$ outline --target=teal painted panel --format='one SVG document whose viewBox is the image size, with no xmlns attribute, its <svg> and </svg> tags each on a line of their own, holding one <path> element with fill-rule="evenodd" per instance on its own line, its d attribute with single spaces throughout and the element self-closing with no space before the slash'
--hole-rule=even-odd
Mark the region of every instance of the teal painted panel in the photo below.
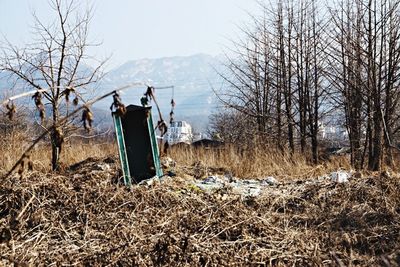
<svg viewBox="0 0 400 267">
<path fill-rule="evenodd" d="M 157 139 L 155 134 L 153 122 L 152 117 L 150 112 L 150 116 L 148 116 L 148 127 L 150 134 L 151 144 L 153 152 L 153 159 L 156 171 L 156 175 L 159 177 L 163 176 L 163 174 L 160 162 L 160 157 L 159 152 Z"/>
<path fill-rule="evenodd" d="M 131 183 L 131 178 L 130 171 L 128 163 L 128 157 L 126 151 L 124 133 L 120 116 L 113 114 L 114 123 L 119 153 L 122 170 L 125 185 L 130 186 L 132 182 Z"/>
</svg>

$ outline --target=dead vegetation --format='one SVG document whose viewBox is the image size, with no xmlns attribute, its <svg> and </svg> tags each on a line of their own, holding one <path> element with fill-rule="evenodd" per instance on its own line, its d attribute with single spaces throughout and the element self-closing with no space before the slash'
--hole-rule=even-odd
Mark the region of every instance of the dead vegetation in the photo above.
<svg viewBox="0 0 400 267">
<path fill-rule="evenodd" d="M 246 146 L 237 146 L 232 144 L 228 144 L 217 148 L 208 148 L 202 147 L 194 148 L 190 146 L 182 146 L 172 147 L 170 152 L 172 157 L 183 166 L 196 166 L 197 168 L 193 174 L 196 176 L 203 176 L 216 171 L 223 173 L 227 172 L 237 177 L 246 178 L 250 178 L 268 176 L 274 176 L 284 180 L 302 179 L 320 176 L 332 171 L 340 169 L 351 169 L 350 165 L 349 158 L 345 156 L 335 157 L 324 161 L 318 165 L 313 165 L 309 163 L 311 158 L 296 152 L 292 155 L 288 152 L 282 152 L 267 145 L 263 144 L 258 144 Z"/>
<path fill-rule="evenodd" d="M 130 190 L 118 183 L 119 169 L 117 160 L 113 158 L 90 159 L 74 165 L 57 175 L 38 172 L 26 173 L 22 178 L 15 175 L 9 179 L 0 181 L 0 248 L 1 262 L 5 265 L 67 265 L 170 266 L 226 266 L 230 265 L 249 266 L 325 266 L 395 266 L 400 264 L 400 199 L 398 192 L 400 177 L 392 173 L 372 174 L 367 177 L 354 178 L 348 184 L 335 184 L 325 180 L 306 179 L 287 182 L 275 187 L 268 188 L 267 192 L 256 198 L 245 198 L 231 194 L 228 190 L 207 194 L 191 186 L 192 177 L 188 173 L 193 167 L 175 169 L 179 175 L 148 186 L 133 186 Z"/>
<path fill-rule="evenodd" d="M 85 132 L 80 136 L 78 132 L 75 138 L 65 139 L 64 148 L 61 153 L 63 160 L 63 162 L 59 164 L 61 169 L 73 164 L 84 160 L 90 157 L 105 157 L 112 154 L 117 154 L 117 150 L 116 145 L 109 141 L 109 139 L 105 136 L 100 136 L 95 138 L 91 138 Z M 18 126 L 1 129 L 0 150 L 0 154 L 2 157 L 0 160 L 0 170 L 10 170 L 13 166 L 24 153 L 36 136 L 31 134 L 37 130 L 32 127 L 21 126 L 19 123 Z M 49 141 L 45 139 L 37 144 L 29 154 L 28 154 L 33 164 L 34 169 L 39 171 L 46 172 L 51 170 L 51 146 L 46 142 Z"/>
</svg>

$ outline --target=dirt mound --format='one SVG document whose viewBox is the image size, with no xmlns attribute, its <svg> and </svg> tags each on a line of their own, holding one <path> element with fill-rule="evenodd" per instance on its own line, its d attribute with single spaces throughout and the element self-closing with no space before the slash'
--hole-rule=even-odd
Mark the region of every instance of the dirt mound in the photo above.
<svg viewBox="0 0 400 267">
<path fill-rule="evenodd" d="M 379 265 L 400 265 L 400 180 L 397 176 L 379 176 L 355 179 L 345 184 L 336 184 L 326 181 L 321 182 L 305 181 L 272 187 L 268 193 L 256 198 L 248 198 L 232 195 L 225 191 L 208 194 L 191 187 L 189 176 L 164 179 L 149 186 L 133 186 L 130 190 L 117 182 L 119 171 L 117 161 L 110 159 L 91 159 L 71 167 L 64 175 L 53 175 L 33 172 L 21 178 L 15 176 L 0 183 L 0 264 L 65 265 L 114 265 L 125 266 L 172 265 L 212 266 L 221 265 L 273 265 L 277 266 L 356 265 L 368 266 Z"/>
</svg>

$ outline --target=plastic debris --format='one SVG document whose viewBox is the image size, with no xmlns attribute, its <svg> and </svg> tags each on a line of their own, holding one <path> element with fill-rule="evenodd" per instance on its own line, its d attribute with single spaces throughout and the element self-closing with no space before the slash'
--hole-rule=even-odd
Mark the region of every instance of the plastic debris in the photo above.
<svg viewBox="0 0 400 267">
<path fill-rule="evenodd" d="M 205 184 L 211 184 L 218 183 L 222 183 L 222 180 L 216 176 L 210 176 L 205 179 L 204 180 L 202 183 Z"/>
<path fill-rule="evenodd" d="M 340 183 L 344 183 L 348 182 L 349 178 L 350 178 L 350 174 L 348 172 L 342 171 L 338 171 L 336 172 L 332 172 L 330 175 L 331 181 L 333 182 Z"/>
<path fill-rule="evenodd" d="M 219 178 L 216 176 L 210 176 L 208 177 L 202 181 L 196 183 L 195 185 L 201 189 L 202 190 L 208 192 L 206 191 L 211 191 L 223 188 L 225 184 L 224 184 L 223 180 Z"/>
<path fill-rule="evenodd" d="M 236 195 L 240 195 L 244 197 L 255 197 L 259 196 L 262 192 L 262 186 L 260 181 L 256 180 L 238 180 L 231 178 L 233 177 L 225 176 L 221 177 L 217 176 L 210 176 L 205 179 L 201 181 L 196 181 L 195 186 L 206 192 L 210 192 L 224 188 L 229 189 L 232 193 Z"/>
<path fill-rule="evenodd" d="M 161 179 L 157 176 L 155 176 L 149 179 L 142 180 L 142 181 L 137 184 L 140 186 L 151 186 L 157 183 L 157 182 L 161 182 Z"/>
<path fill-rule="evenodd" d="M 266 186 L 271 186 L 278 185 L 279 183 L 277 179 L 271 176 L 269 176 L 267 177 L 261 181 L 261 185 Z"/>
</svg>

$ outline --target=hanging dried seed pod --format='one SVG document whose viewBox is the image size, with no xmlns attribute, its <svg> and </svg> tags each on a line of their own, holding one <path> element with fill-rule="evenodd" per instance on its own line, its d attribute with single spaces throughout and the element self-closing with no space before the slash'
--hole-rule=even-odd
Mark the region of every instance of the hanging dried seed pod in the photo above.
<svg viewBox="0 0 400 267">
<path fill-rule="evenodd" d="M 119 116 L 124 116 L 126 112 L 126 108 L 124 104 L 122 103 L 120 95 L 116 92 L 115 92 L 113 96 L 113 102 L 110 108 L 113 112 L 114 112 Z M 116 109 L 115 110 L 115 111 L 112 110 Z"/>
<path fill-rule="evenodd" d="M 75 97 L 73 101 L 73 105 L 77 106 L 79 103 L 79 99 L 77 95 L 75 95 Z"/>
<path fill-rule="evenodd" d="M 68 103 L 70 98 L 69 98 L 71 93 L 76 91 L 75 90 L 75 89 L 71 87 L 66 88 L 63 92 L 63 93 L 65 96 L 66 102 Z"/>
<path fill-rule="evenodd" d="M 148 86 L 145 94 L 144 94 L 147 99 L 152 100 L 154 97 L 154 93 L 153 95 L 154 89 L 154 87 L 150 86 Z"/>
<path fill-rule="evenodd" d="M 6 106 L 7 111 L 6 116 L 10 119 L 8 120 L 13 120 L 16 112 L 16 108 L 15 104 L 11 101 L 9 101 Z"/>
<path fill-rule="evenodd" d="M 116 114 L 121 117 L 125 115 L 127 110 L 126 111 L 126 107 L 124 105 L 120 105 L 116 110 Z"/>
<path fill-rule="evenodd" d="M 84 128 L 89 132 L 92 126 L 93 119 L 93 115 L 89 107 L 85 107 L 84 111 L 83 109 L 82 120 Z"/>
<path fill-rule="evenodd" d="M 34 99 L 35 104 L 39 112 L 39 115 L 41 119 L 41 121 L 42 125 L 45 118 L 45 108 L 42 102 L 42 95 L 38 90 L 32 97 L 32 99 Z"/>
<path fill-rule="evenodd" d="M 172 97 L 170 104 L 171 102 L 171 106 L 170 119 L 170 123 L 171 125 L 174 120 L 174 109 L 176 104 L 175 103 L 174 99 Z"/>
<path fill-rule="evenodd" d="M 172 124 L 174 120 L 174 113 L 172 110 L 170 113 L 170 124 Z"/>
<path fill-rule="evenodd" d="M 161 135 L 161 137 L 165 135 L 167 131 L 167 127 L 168 129 L 167 125 L 163 119 L 162 121 L 158 121 L 158 122 L 157 126 L 160 131 Z"/>
<path fill-rule="evenodd" d="M 43 105 L 42 100 L 42 92 L 41 94 L 38 90 L 32 97 L 33 100 L 34 98 L 35 105 L 38 107 L 42 105 Z"/>
</svg>

